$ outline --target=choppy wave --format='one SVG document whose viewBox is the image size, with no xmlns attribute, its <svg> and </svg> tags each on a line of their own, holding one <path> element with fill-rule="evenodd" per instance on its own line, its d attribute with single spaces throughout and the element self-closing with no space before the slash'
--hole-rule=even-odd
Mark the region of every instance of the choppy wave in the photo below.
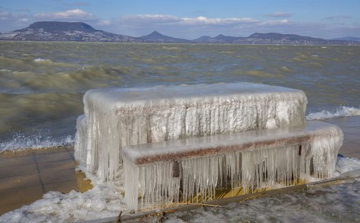
<svg viewBox="0 0 360 223">
<path fill-rule="evenodd" d="M 67 135 L 75 135 L 75 118 L 83 112 L 82 95 L 89 89 L 107 87 L 136 87 L 160 85 L 196 84 L 222 82 L 250 82 L 276 85 L 303 90 L 308 97 L 308 107 L 311 113 L 307 115 L 307 120 L 334 118 L 344 116 L 360 115 L 358 90 L 360 85 L 358 61 L 360 57 L 360 47 L 332 47 L 325 50 L 318 47 L 220 45 L 162 44 L 81 43 L 42 42 L 0 42 L 0 148 L 9 148 L 17 142 L 20 148 L 29 147 L 37 148 L 53 144 L 48 142 L 59 142 Z M 36 140 L 19 137 L 13 140 L 15 131 L 31 135 L 33 129 L 49 131 L 52 139 L 41 137 Z M 349 106 L 331 110 L 339 105 Z"/>
<path fill-rule="evenodd" d="M 309 120 L 319 120 L 335 118 L 339 117 L 354 116 L 359 116 L 360 114 L 360 108 L 350 107 L 344 106 L 342 106 L 333 111 L 329 111 L 325 110 L 318 112 L 311 113 L 307 115 L 306 114 L 306 119 Z"/>
<path fill-rule="evenodd" d="M 35 60 L 34 58 L 34 62 L 39 62 L 37 63 L 42 62 L 53 62 L 49 59 L 36 58 Z"/>
<path fill-rule="evenodd" d="M 360 170 L 360 160 L 355 158 L 339 157 L 338 158 L 336 166 L 336 175 L 340 175 L 340 174 L 356 170 Z"/>
<path fill-rule="evenodd" d="M 0 72 L 13 72 L 11 70 L 5 69 L 0 69 Z"/>
<path fill-rule="evenodd" d="M 16 151 L 28 149 L 32 149 L 51 148 L 61 146 L 69 145 L 73 145 L 74 143 L 74 137 L 69 135 L 63 139 L 59 140 L 56 140 L 49 136 L 45 136 L 40 134 L 39 135 L 31 136 L 25 136 L 22 134 L 15 134 L 13 138 L 9 141 L 0 143 L 0 152 L 7 151 Z"/>
</svg>

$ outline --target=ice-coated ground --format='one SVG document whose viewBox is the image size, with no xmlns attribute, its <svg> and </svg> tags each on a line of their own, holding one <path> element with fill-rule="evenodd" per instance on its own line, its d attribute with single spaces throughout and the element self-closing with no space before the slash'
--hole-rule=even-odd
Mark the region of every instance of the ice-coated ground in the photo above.
<svg viewBox="0 0 360 223">
<path fill-rule="evenodd" d="M 350 180 L 345 183 L 324 187 L 312 188 L 305 190 L 281 194 L 275 196 L 267 197 L 229 204 L 221 207 L 210 207 L 184 212 L 180 212 L 165 216 L 165 223 L 178 223 L 187 222 L 191 223 L 212 222 L 259 222 L 263 223 L 270 222 L 314 222 L 318 223 L 341 222 L 360 222 L 360 179 L 356 180 Z M 152 218 L 147 221 L 149 222 L 156 220 Z"/>
<path fill-rule="evenodd" d="M 328 187 L 320 187 L 307 190 L 294 192 L 256 199 L 227 205 L 221 208 L 207 208 L 188 212 L 176 213 L 168 216 L 166 222 L 249 222 L 353 222 L 360 221 L 360 179 L 355 179 L 342 184 L 333 185 Z M 31 204 L 5 214 L 0 217 L 0 222 L 8 223 L 29 222 L 33 223 L 40 222 L 67 222 L 82 221 L 117 216 L 121 209 L 125 215 L 128 211 L 123 201 L 123 182 L 119 181 L 103 183 L 96 181 L 96 177 L 89 175 L 94 185 L 93 189 L 83 193 L 73 191 L 68 194 L 62 194 L 58 192 L 50 192 L 45 194 L 43 198 Z M 353 170 L 360 169 L 360 160 L 353 158 L 349 158 L 339 157 L 337 164 L 336 170 L 338 174 Z M 155 221 L 156 219 L 150 218 L 145 221 Z"/>
<path fill-rule="evenodd" d="M 49 192 L 44 195 L 42 199 L 36 201 L 29 205 L 25 205 L 19 209 L 12 211 L 0 216 L 0 222 L 8 223 L 29 222 L 33 223 L 40 222 L 70 222 L 79 221 L 109 217 L 117 215 L 121 209 L 126 213 L 126 207 L 123 201 L 123 182 L 121 181 L 122 177 L 117 181 L 100 183 L 94 175 L 87 174 L 93 185 L 92 189 L 83 193 L 72 191 L 66 195 L 59 192 Z"/>
</svg>

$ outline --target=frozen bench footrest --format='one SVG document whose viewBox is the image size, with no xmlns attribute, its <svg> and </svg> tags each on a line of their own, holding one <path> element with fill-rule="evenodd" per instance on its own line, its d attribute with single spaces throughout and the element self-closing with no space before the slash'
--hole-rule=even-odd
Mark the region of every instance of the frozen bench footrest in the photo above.
<svg viewBox="0 0 360 223">
<path fill-rule="evenodd" d="M 304 125 L 267 130 L 263 130 L 201 137 L 124 147 L 122 151 L 124 160 L 125 182 L 125 199 L 130 208 L 138 210 L 138 197 L 140 192 L 140 209 L 144 208 L 179 202 L 179 200 L 187 201 L 196 194 L 204 194 L 211 200 L 215 192 L 215 188 L 222 185 L 230 184 L 231 188 L 240 187 L 260 188 L 267 186 L 273 186 L 279 183 L 289 185 L 298 179 L 305 179 L 310 177 L 321 178 L 331 176 L 334 171 L 337 154 L 342 144 L 343 135 L 341 129 L 334 125 L 316 121 L 312 121 Z"/>
</svg>

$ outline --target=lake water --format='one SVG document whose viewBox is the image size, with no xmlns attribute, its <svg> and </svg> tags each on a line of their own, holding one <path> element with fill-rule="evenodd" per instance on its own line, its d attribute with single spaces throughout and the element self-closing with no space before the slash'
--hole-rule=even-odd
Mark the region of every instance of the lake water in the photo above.
<svg viewBox="0 0 360 223">
<path fill-rule="evenodd" d="M 348 46 L 286 46 L 254 45 L 167 44 L 93 43 L 61 42 L 0 42 L 0 150 L 34 147 L 42 147 L 73 142 L 76 118 L 83 113 L 82 97 L 86 90 L 113 86 L 124 87 L 229 82 L 254 82 L 300 89 L 306 92 L 309 101 L 307 113 L 309 119 L 348 115 L 360 115 L 360 102 L 359 98 L 360 86 L 360 47 Z"/>
<path fill-rule="evenodd" d="M 282 46 L 162 44 L 152 44 L 31 42 L 0 42 L 0 151 L 31 147 L 44 147 L 74 142 L 76 118 L 83 113 L 82 97 L 86 90 L 94 88 L 111 87 L 129 87 L 226 82 L 252 82 L 283 86 L 303 90 L 307 94 L 308 102 L 307 119 L 313 119 L 360 115 L 360 102 L 359 98 L 360 86 L 360 47 L 334 46 Z M 359 179 L 345 183 L 328 187 L 291 193 L 239 203 L 230 204 L 220 208 L 211 208 L 172 214 L 166 222 L 302 222 L 359 222 Z M 53 192 L 47 194 L 43 199 L 3 216 L 0 221 L 9 222 L 84 220 L 117 215 L 123 204 L 119 198 L 119 188 L 115 182 L 112 186 L 96 184 L 93 189 L 84 193 L 72 192 L 68 194 Z M 360 165 L 358 160 L 353 160 L 356 164 Z"/>
</svg>

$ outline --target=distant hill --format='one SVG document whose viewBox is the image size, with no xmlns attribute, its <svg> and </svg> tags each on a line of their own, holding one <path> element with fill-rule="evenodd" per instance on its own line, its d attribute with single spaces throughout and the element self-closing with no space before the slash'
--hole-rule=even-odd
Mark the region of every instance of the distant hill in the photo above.
<svg viewBox="0 0 360 223">
<path fill-rule="evenodd" d="M 221 34 L 215 37 L 203 36 L 197 39 L 193 40 L 194 42 L 201 43 L 215 43 L 250 44 L 279 44 L 302 45 L 308 45 L 335 44 L 339 45 L 350 44 L 354 44 L 354 42 L 350 42 L 341 40 L 327 40 L 319 38 L 315 38 L 306 36 L 302 36 L 293 34 L 267 33 L 255 33 L 247 37 L 236 37 L 221 35 Z"/>
<path fill-rule="evenodd" d="M 17 31 L 24 31 L 30 29 L 36 30 L 43 29 L 43 31 L 48 32 L 52 32 L 56 33 L 57 32 L 76 31 L 93 33 L 98 31 L 100 31 L 95 29 L 91 26 L 85 23 L 81 22 L 59 22 L 53 21 L 55 22 L 48 21 L 45 21 L 41 22 L 36 22 L 32 24 L 28 27 L 24 29 Z"/>
<path fill-rule="evenodd" d="M 207 42 L 213 39 L 211 36 L 202 36 L 194 40 L 194 42 Z"/>
<path fill-rule="evenodd" d="M 239 39 L 242 39 L 242 37 L 238 37 L 226 36 L 221 34 L 213 38 L 218 41 L 226 41 L 224 42 L 229 41 L 235 41 Z"/>
<path fill-rule="evenodd" d="M 315 38 L 304 36 L 297 35 L 293 34 L 289 34 L 271 33 L 255 33 L 251 35 L 247 38 L 256 38 L 263 39 L 280 40 L 284 40 L 284 39 L 296 41 L 303 40 L 315 40 L 320 41 L 324 39 Z"/>
<path fill-rule="evenodd" d="M 246 38 L 249 40 L 256 44 L 256 43 L 261 42 L 265 44 L 271 43 L 274 44 L 289 44 L 310 45 L 324 45 L 328 44 L 333 45 L 343 45 L 354 44 L 354 42 L 350 42 L 341 40 L 327 40 L 319 38 L 315 38 L 306 36 L 302 36 L 293 34 L 268 33 L 255 33 Z"/>
<path fill-rule="evenodd" d="M 30 25 L 29 27 L 11 32 L 1 34 L 0 37 L 1 40 L 10 40 L 43 41 L 91 41 L 95 42 L 99 41 L 104 42 L 128 42 L 141 41 L 136 38 L 128 36 L 114 34 L 99 30 L 94 29 L 93 27 L 85 23 L 81 22 L 68 22 L 46 21 L 41 22 L 36 22 Z"/>
<path fill-rule="evenodd" d="M 139 37 L 141 39 L 145 41 L 146 42 L 155 42 L 172 43 L 185 43 L 189 42 L 189 40 L 177 38 L 167 36 L 160 33 L 156 31 L 155 31 L 147 35 Z"/>
<path fill-rule="evenodd" d="M 360 38 L 354 37 L 346 37 L 330 40 L 290 34 L 270 33 L 255 33 L 247 37 L 240 37 L 226 36 L 221 34 L 215 37 L 203 36 L 194 40 L 189 40 L 167 36 L 155 31 L 147 35 L 140 37 L 134 37 L 123 35 L 115 34 L 95 29 L 91 26 L 82 22 L 68 22 L 46 21 L 36 22 L 25 28 L 6 33 L 0 33 L 0 40 L 34 41 L 74 41 L 109 42 L 139 42 L 162 43 L 217 43 L 240 44 L 276 44 L 299 45 L 324 45 L 328 44 L 345 45 L 360 45 Z"/>
<path fill-rule="evenodd" d="M 203 36 L 197 39 L 193 40 L 194 42 L 201 43 L 236 43 L 239 39 L 243 39 L 243 37 L 238 37 L 226 36 L 221 34 L 215 37 L 205 36 Z"/>
<path fill-rule="evenodd" d="M 347 36 L 349 37 L 344 37 L 332 39 L 332 40 L 336 40 L 349 41 L 355 41 L 360 42 L 360 38 L 359 37 L 355 37 Z"/>
</svg>

